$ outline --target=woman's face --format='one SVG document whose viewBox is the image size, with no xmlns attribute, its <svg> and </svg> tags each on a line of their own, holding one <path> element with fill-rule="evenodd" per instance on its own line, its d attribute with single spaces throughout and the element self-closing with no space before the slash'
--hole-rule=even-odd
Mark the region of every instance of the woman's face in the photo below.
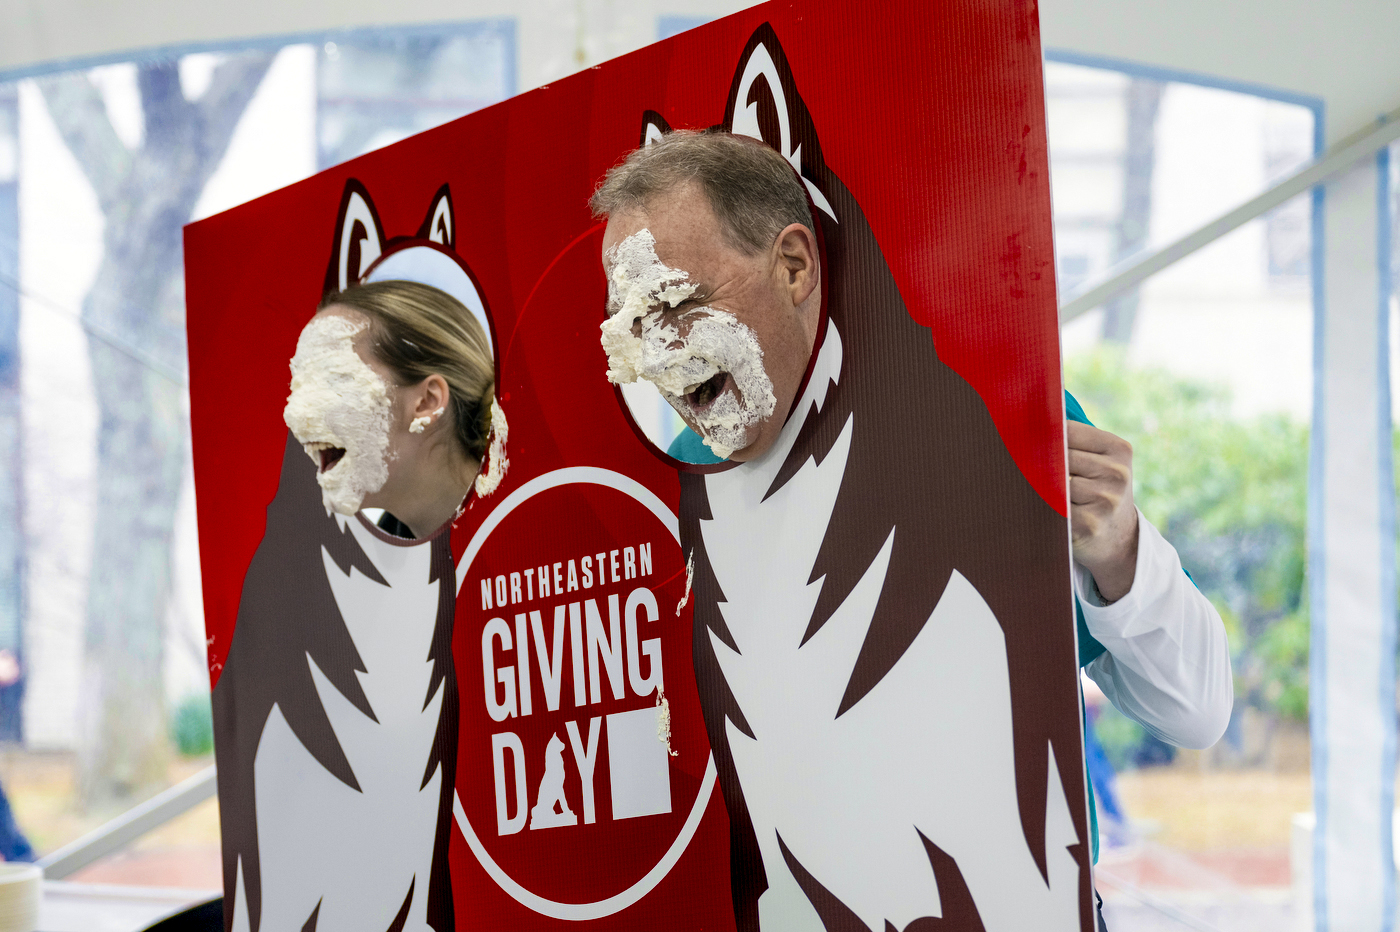
<svg viewBox="0 0 1400 932">
<path fill-rule="evenodd" d="M 291 390 L 284 412 L 285 422 L 316 465 L 326 507 L 346 516 L 357 513 L 368 497 L 380 491 L 389 480 L 391 463 L 397 458 L 393 436 L 406 430 L 396 428 L 396 387 L 386 368 L 373 357 L 368 344 L 369 318 L 353 309 L 333 305 L 319 312 L 303 330 L 291 364 Z"/>
</svg>

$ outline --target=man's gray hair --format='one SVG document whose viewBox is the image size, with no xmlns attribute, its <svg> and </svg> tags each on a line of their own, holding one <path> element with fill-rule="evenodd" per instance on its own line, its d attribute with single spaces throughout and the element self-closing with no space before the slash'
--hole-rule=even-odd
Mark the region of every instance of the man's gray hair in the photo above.
<svg viewBox="0 0 1400 932">
<path fill-rule="evenodd" d="M 779 153 L 757 140 L 722 132 L 676 130 L 630 153 L 625 160 L 611 169 L 589 202 L 596 219 L 631 209 L 644 208 L 651 199 L 693 180 L 707 196 L 729 245 L 749 256 L 770 248 L 781 231 L 793 222 L 814 229 L 805 189 L 791 165 Z"/>
</svg>

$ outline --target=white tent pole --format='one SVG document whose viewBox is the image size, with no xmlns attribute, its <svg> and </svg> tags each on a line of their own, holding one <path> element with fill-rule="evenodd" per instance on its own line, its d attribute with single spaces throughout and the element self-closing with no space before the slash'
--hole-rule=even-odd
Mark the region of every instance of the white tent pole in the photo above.
<svg viewBox="0 0 1400 932">
<path fill-rule="evenodd" d="M 1389 349 L 1391 208 L 1388 149 L 1328 179 L 1320 199 L 1321 264 L 1315 269 L 1314 392 L 1309 473 L 1308 572 L 1310 623 L 1310 725 L 1315 828 L 1311 863 L 1314 927 L 1319 932 L 1390 932 L 1395 928 L 1395 867 L 1392 838 L 1396 749 L 1395 507 Z"/>
</svg>

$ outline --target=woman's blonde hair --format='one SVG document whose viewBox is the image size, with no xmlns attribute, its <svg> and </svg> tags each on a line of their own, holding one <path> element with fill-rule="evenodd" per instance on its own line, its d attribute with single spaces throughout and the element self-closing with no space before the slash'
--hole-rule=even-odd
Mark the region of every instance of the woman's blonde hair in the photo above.
<svg viewBox="0 0 1400 932">
<path fill-rule="evenodd" d="M 338 304 L 364 313 L 371 321 L 371 345 L 376 357 L 392 371 L 401 386 L 412 385 L 435 373 L 443 377 L 449 386 L 453 434 L 464 453 L 478 461 L 484 458 L 489 441 L 491 410 L 494 393 L 494 362 L 485 331 L 473 313 L 454 297 L 434 287 L 411 281 L 393 280 L 354 285 L 324 297 L 317 310 Z"/>
</svg>

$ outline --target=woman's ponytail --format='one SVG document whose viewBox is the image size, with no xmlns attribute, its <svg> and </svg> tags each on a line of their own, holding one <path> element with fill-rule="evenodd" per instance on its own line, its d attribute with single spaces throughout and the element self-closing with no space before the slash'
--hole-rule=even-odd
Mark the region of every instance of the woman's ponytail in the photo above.
<svg viewBox="0 0 1400 932">
<path fill-rule="evenodd" d="M 493 380 L 487 384 L 478 397 L 465 400 L 456 418 L 457 435 L 462 445 L 477 461 L 483 460 L 489 447 L 495 384 Z M 454 393 L 454 402 L 458 396 Z"/>
</svg>

